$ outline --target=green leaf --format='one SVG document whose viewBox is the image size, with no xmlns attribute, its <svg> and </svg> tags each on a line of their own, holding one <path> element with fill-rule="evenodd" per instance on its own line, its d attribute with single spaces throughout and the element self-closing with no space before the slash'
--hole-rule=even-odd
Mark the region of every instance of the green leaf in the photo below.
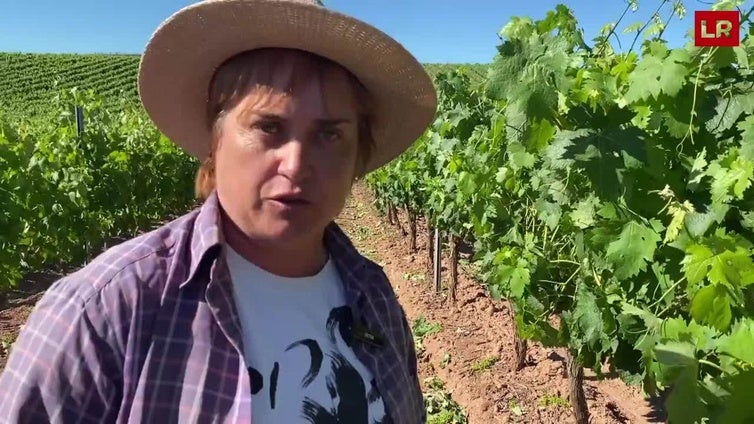
<svg viewBox="0 0 754 424">
<path fill-rule="evenodd" d="M 657 99 L 661 92 L 674 97 L 680 90 L 686 81 L 688 69 L 685 65 L 690 62 L 690 56 L 685 50 L 675 49 L 665 58 L 657 55 L 664 55 L 664 51 L 653 52 L 647 55 L 640 61 L 635 70 L 629 77 L 629 89 L 625 95 L 625 100 L 631 104 L 639 100 L 646 100 L 652 97 Z"/>
<path fill-rule="evenodd" d="M 538 218 L 544 222 L 553 231 L 557 226 L 560 220 L 562 214 L 561 207 L 556 203 L 552 203 L 542 199 L 538 199 L 535 205 L 538 214 Z"/>
<path fill-rule="evenodd" d="M 575 303 L 572 310 L 572 314 L 568 314 L 565 318 L 571 329 L 571 341 L 572 347 L 582 348 L 582 344 L 590 347 L 592 351 L 599 352 L 606 352 L 610 346 L 611 339 L 610 334 L 615 330 L 615 322 L 610 310 L 606 308 L 604 302 L 598 302 L 596 295 L 583 284 L 579 284 L 577 290 L 575 297 Z"/>
<path fill-rule="evenodd" d="M 599 200 L 594 196 L 590 194 L 588 198 L 581 201 L 577 204 L 575 209 L 569 213 L 569 215 L 575 226 L 585 229 L 594 225 L 595 223 L 595 210 L 599 205 Z"/>
<path fill-rule="evenodd" d="M 734 126 L 742 114 L 751 115 L 754 111 L 754 97 L 747 92 L 720 99 L 715 109 L 717 114 L 705 124 L 709 131 L 714 133 L 726 131 Z"/>
<path fill-rule="evenodd" d="M 740 154 L 744 158 L 750 161 L 754 161 L 754 115 L 751 115 L 738 124 L 738 128 L 741 132 Z"/>
<path fill-rule="evenodd" d="M 687 51 L 682 49 L 674 49 L 663 63 L 662 71 L 660 77 L 661 91 L 670 96 L 676 96 L 686 81 L 688 70 L 685 64 L 690 62 L 690 57 Z"/>
<path fill-rule="evenodd" d="M 644 24 L 644 22 L 637 22 L 628 26 L 623 30 L 623 34 L 628 34 L 633 32 L 637 32 L 641 29 Z"/>
<path fill-rule="evenodd" d="M 511 167 L 516 170 L 519 170 L 523 168 L 531 168 L 535 164 L 536 158 L 534 155 L 527 152 L 526 151 L 524 146 L 518 143 L 513 143 L 508 146 L 508 151 L 510 159 Z"/>
<path fill-rule="evenodd" d="M 669 318 L 664 321 L 661 326 L 661 332 L 660 336 L 662 341 L 676 341 L 689 342 L 698 350 L 707 351 L 713 349 L 716 339 L 719 334 L 715 329 L 707 326 L 703 326 L 692 320 L 688 323 L 680 318 Z"/>
<path fill-rule="evenodd" d="M 754 231 L 754 211 L 749 211 L 751 212 L 743 212 L 742 214 L 741 225 L 744 227 Z"/>
<path fill-rule="evenodd" d="M 709 272 L 708 278 L 714 283 L 731 287 L 736 287 L 748 285 L 754 283 L 754 263 L 751 255 L 746 248 L 740 246 L 736 246 L 734 251 L 726 250 L 716 255 Z"/>
<path fill-rule="evenodd" d="M 621 280 L 637 275 L 639 272 L 645 270 L 647 263 L 652 262 L 655 250 L 657 245 L 661 239 L 657 232 L 643 225 L 634 221 L 630 221 L 624 225 L 618 239 L 610 243 L 607 248 L 606 256 L 615 266 L 614 272 L 616 277 Z"/>
<path fill-rule="evenodd" d="M 629 76 L 629 88 L 624 97 L 627 102 L 631 103 L 659 96 L 662 87 L 659 78 L 663 71 L 663 63 L 661 59 L 652 55 L 648 55 L 641 60 L 633 72 Z"/>
<path fill-rule="evenodd" d="M 542 151 L 549 143 L 555 133 L 556 129 L 547 119 L 542 119 L 532 125 L 530 131 L 528 148 L 536 152 Z"/>
<path fill-rule="evenodd" d="M 687 247 L 686 255 L 681 262 L 683 266 L 682 268 L 689 283 L 694 284 L 701 282 L 706 276 L 714 261 L 713 257 L 713 253 L 707 246 L 696 244 Z"/>
<path fill-rule="evenodd" d="M 711 325 L 721 331 L 726 331 L 731 321 L 732 317 L 729 298 L 725 288 L 720 285 L 709 285 L 698 291 L 694 297 L 691 304 L 691 314 L 694 319 L 702 323 Z"/>
<path fill-rule="evenodd" d="M 718 341 L 717 351 L 724 355 L 721 358 L 722 364 L 725 368 L 729 368 L 729 364 L 736 360 L 740 361 L 746 364 L 750 367 L 754 366 L 754 320 L 747 318 L 739 321 L 733 326 L 729 335 L 722 336 Z"/>
<path fill-rule="evenodd" d="M 733 198 L 731 191 L 736 198 L 741 199 L 745 190 L 748 189 L 754 179 L 754 161 L 750 161 L 743 158 L 739 157 L 727 166 L 721 161 L 713 162 L 708 169 L 707 174 L 712 177 L 711 191 L 713 202 L 720 203 L 724 203 L 729 201 Z"/>
<path fill-rule="evenodd" d="M 672 423 L 696 423 L 700 419 L 706 416 L 707 413 L 703 405 L 699 400 L 700 395 L 697 380 L 697 375 L 698 371 L 696 365 L 689 365 L 682 370 L 675 381 L 667 402 L 668 415 Z"/>
<path fill-rule="evenodd" d="M 670 341 L 656 345 L 654 350 L 658 362 L 671 367 L 688 367 L 697 364 L 697 360 L 695 356 L 696 349 L 694 345 L 688 342 L 674 341 Z"/>
<path fill-rule="evenodd" d="M 715 245 L 715 251 L 706 245 L 694 244 L 687 247 L 686 255 L 681 262 L 687 279 L 690 284 L 695 284 L 701 282 L 707 276 L 711 282 L 733 288 L 743 286 L 754 283 L 754 261 L 751 256 L 750 248 L 747 242 L 728 236 L 721 236 L 717 235 L 709 241 Z"/>
<path fill-rule="evenodd" d="M 714 223 L 719 223 L 723 221 L 730 207 L 727 205 L 707 205 L 707 212 L 691 212 L 686 215 L 685 224 L 686 228 L 691 236 L 696 237 L 703 236 L 712 225 Z"/>
<path fill-rule="evenodd" d="M 521 298 L 523 294 L 525 287 L 530 283 L 530 277 L 529 270 L 525 268 L 515 267 L 510 277 L 510 281 L 511 293 L 514 297 Z"/>
<path fill-rule="evenodd" d="M 748 424 L 754 421 L 754 402 L 752 402 L 751 394 L 754 393 L 754 369 L 748 369 L 729 378 L 728 383 L 730 387 L 730 396 L 726 398 L 721 408 L 722 413 L 719 417 L 718 422 L 729 424 Z"/>
</svg>

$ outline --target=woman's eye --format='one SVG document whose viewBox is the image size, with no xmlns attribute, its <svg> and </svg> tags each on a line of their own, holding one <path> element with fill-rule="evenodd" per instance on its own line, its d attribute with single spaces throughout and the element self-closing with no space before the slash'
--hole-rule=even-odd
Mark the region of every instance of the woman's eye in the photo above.
<svg viewBox="0 0 754 424">
<path fill-rule="evenodd" d="M 338 130 L 334 130 L 330 129 L 332 130 L 322 130 L 321 132 L 321 136 L 323 140 L 328 141 L 337 141 L 341 136 L 340 132 Z"/>
<path fill-rule="evenodd" d="M 260 122 L 256 124 L 255 123 L 254 127 L 266 133 L 271 134 L 276 134 L 279 130 L 279 124 L 274 122 Z"/>
</svg>

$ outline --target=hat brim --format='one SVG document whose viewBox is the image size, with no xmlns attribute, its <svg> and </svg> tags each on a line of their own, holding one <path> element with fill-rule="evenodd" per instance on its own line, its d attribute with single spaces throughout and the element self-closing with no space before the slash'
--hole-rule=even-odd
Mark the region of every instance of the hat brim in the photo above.
<svg viewBox="0 0 754 424">
<path fill-rule="evenodd" d="M 339 63 L 355 75 L 370 93 L 375 107 L 372 125 L 376 148 L 366 167 L 366 172 L 370 172 L 393 160 L 421 136 L 433 119 L 437 109 L 437 95 L 431 79 L 422 65 L 399 43 L 383 32 L 355 18 L 322 7 L 296 1 L 275 0 L 215 0 L 198 3 L 182 9 L 163 22 L 153 34 L 140 61 L 138 86 L 140 99 L 147 113 L 160 131 L 190 154 L 201 160 L 209 154 L 211 134 L 206 124 L 206 109 L 210 81 L 219 65 L 231 57 L 245 51 L 270 47 L 298 49 L 311 52 Z"/>
</svg>

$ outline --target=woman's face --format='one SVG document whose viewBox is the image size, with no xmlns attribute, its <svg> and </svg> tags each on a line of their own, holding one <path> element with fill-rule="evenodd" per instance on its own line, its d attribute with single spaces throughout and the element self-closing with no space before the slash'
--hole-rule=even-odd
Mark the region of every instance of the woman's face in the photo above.
<svg viewBox="0 0 754 424">
<path fill-rule="evenodd" d="M 270 242 L 287 242 L 310 241 L 321 236 L 325 228 L 341 211 L 352 185 L 356 164 L 358 128 L 356 99 L 345 74 L 333 73 L 323 77 L 321 82 L 312 77 L 289 92 L 273 87 L 256 88 L 227 113 L 220 124 L 215 155 L 215 182 L 219 200 L 225 212 L 241 231 L 249 237 Z"/>
</svg>

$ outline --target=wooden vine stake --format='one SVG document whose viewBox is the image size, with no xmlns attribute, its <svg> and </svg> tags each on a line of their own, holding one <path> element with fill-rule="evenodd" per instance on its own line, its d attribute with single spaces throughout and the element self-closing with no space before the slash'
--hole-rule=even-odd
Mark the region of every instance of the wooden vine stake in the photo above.
<svg viewBox="0 0 754 424">
<path fill-rule="evenodd" d="M 570 399 L 574 409 L 574 414 L 576 418 L 575 422 L 578 424 L 588 424 L 589 420 L 589 413 L 583 388 L 583 379 L 584 375 L 582 366 L 578 362 L 576 357 L 570 348 L 567 353 L 567 364 L 569 377 Z"/>
<path fill-rule="evenodd" d="M 428 260 L 427 262 L 428 266 L 427 270 L 428 274 L 427 276 L 429 281 L 429 276 L 432 275 L 434 267 L 433 266 L 433 257 L 434 259 L 433 250 L 433 231 L 431 223 L 428 217 L 425 217 L 426 227 L 427 250 L 428 256 Z"/>
<path fill-rule="evenodd" d="M 394 208 L 394 215 L 396 223 L 403 237 L 406 237 L 408 234 L 404 227 L 403 226 L 399 217 L 398 208 Z"/>
<path fill-rule="evenodd" d="M 454 305 L 456 302 L 456 289 L 458 277 L 458 238 L 454 233 L 450 233 L 449 239 L 450 251 L 450 268 L 451 276 L 449 286 L 450 289 L 449 298 Z"/>
<path fill-rule="evenodd" d="M 528 348 L 526 339 L 521 338 L 517 327 L 515 324 L 515 318 L 514 321 L 514 345 L 516 356 L 516 371 L 521 371 L 526 365 L 526 357 Z"/>
<path fill-rule="evenodd" d="M 388 207 L 387 205 L 388 211 L 388 219 L 390 224 L 393 225 L 395 224 L 394 219 L 394 209 L 392 203 L 388 203 Z"/>
<path fill-rule="evenodd" d="M 417 248 L 416 242 L 417 237 L 416 232 L 416 215 L 411 208 L 407 208 L 407 212 L 409 221 L 408 223 L 409 227 L 410 245 L 410 249 L 412 253 L 416 252 Z"/>
<path fill-rule="evenodd" d="M 434 268 L 434 279 L 435 291 L 438 295 L 441 291 L 441 257 L 440 252 L 441 252 L 439 228 L 434 228 L 434 256 L 433 260 Z"/>
</svg>

